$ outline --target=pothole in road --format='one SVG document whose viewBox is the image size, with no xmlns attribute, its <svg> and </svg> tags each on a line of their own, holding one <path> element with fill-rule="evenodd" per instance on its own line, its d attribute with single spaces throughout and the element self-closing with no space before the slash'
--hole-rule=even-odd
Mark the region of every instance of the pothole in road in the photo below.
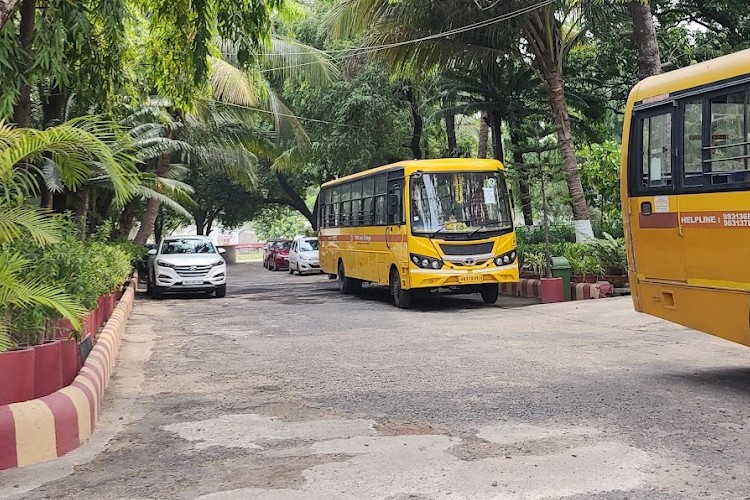
<svg viewBox="0 0 750 500">
<path fill-rule="evenodd" d="M 213 446 L 241 447 L 276 457 L 332 456 L 349 457 L 342 461 L 320 463 L 302 471 L 303 480 L 293 485 L 280 483 L 263 488 L 242 488 L 211 494 L 201 498 L 217 500 L 238 498 L 277 499 L 359 498 L 363 499 L 406 498 L 511 498 L 538 499 L 629 490 L 642 486 L 652 463 L 644 451 L 622 443 L 604 439 L 596 428 L 557 428 L 502 424 L 484 427 L 471 439 L 448 436 L 426 426 L 393 421 L 379 425 L 369 420 L 328 419 L 291 422 L 256 414 L 224 416 L 208 420 L 169 425 L 164 428 L 194 443 L 197 449 Z"/>
</svg>

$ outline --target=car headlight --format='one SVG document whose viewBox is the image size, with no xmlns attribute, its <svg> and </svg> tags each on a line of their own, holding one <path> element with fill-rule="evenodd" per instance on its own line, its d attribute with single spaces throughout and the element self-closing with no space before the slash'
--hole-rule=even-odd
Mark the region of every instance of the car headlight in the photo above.
<svg viewBox="0 0 750 500">
<path fill-rule="evenodd" d="M 501 266 L 510 264 L 516 261 L 517 254 L 515 249 L 500 255 L 494 258 L 494 262 L 497 266 Z"/>
<path fill-rule="evenodd" d="M 411 261 L 416 265 L 421 268 L 428 269 L 439 269 L 443 267 L 443 263 L 442 260 L 431 257 L 428 257 L 415 254 L 410 254 Z"/>
<path fill-rule="evenodd" d="M 175 265 L 165 261 L 161 260 L 157 260 L 156 263 L 159 266 L 164 267 L 173 268 L 177 267 Z"/>
<path fill-rule="evenodd" d="M 222 258 L 211 263 L 210 265 L 213 267 L 219 266 L 224 264 L 225 262 Z"/>
</svg>

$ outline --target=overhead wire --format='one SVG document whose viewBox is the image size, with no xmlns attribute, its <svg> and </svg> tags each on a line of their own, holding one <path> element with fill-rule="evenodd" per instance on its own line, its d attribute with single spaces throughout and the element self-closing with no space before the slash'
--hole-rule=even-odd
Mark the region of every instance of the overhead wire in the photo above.
<svg viewBox="0 0 750 500">
<path fill-rule="evenodd" d="M 266 56 L 284 57 L 296 55 L 304 55 L 324 53 L 328 55 L 351 52 L 352 53 L 368 53 L 377 51 L 444 37 L 465 32 L 484 27 L 511 19 L 556 2 L 556 0 L 545 0 L 536 4 L 525 7 L 488 19 L 471 24 L 441 32 L 428 35 L 414 39 L 367 47 L 359 47 L 344 49 L 319 50 L 300 52 L 293 52 L 282 54 L 266 54 Z"/>
</svg>

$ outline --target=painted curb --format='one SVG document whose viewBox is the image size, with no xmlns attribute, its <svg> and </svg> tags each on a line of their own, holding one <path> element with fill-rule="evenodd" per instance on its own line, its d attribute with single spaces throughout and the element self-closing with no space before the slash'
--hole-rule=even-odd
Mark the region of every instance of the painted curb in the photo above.
<svg viewBox="0 0 750 500">
<path fill-rule="evenodd" d="M 132 280 L 122 296 L 111 316 L 98 336 L 95 344 L 79 373 L 70 385 L 42 398 L 8 405 L 0 406 L 0 470 L 29 465 L 53 459 L 65 454 L 85 443 L 91 435 L 98 421 L 98 411 L 115 364 L 116 358 L 125 329 L 126 321 L 133 307 L 135 294 L 135 284 Z"/>
<path fill-rule="evenodd" d="M 601 298 L 612 296 L 614 290 L 612 285 L 608 282 L 600 282 L 596 283 L 571 283 L 571 296 L 572 300 L 583 300 Z M 540 298 L 539 286 L 541 280 L 521 278 L 518 283 L 502 283 L 500 286 L 500 293 L 504 295 L 519 297 Z"/>
</svg>

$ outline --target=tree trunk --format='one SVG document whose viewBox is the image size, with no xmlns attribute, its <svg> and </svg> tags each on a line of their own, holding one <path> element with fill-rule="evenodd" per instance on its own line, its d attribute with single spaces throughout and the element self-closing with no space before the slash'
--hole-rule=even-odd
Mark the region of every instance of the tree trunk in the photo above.
<svg viewBox="0 0 750 500">
<path fill-rule="evenodd" d="M 311 212 L 302 198 L 289 183 L 282 173 L 276 171 L 275 175 L 284 193 L 288 199 L 288 205 L 301 213 L 310 223 L 313 230 L 318 230 L 317 221 L 312 212 Z"/>
<path fill-rule="evenodd" d="M 413 94 L 409 93 L 412 97 L 409 102 L 413 121 L 413 133 L 410 148 L 415 159 L 420 159 L 423 157 L 420 145 L 423 132 L 423 120 L 419 112 L 419 110 L 413 98 Z"/>
<path fill-rule="evenodd" d="M 157 217 L 155 221 L 154 228 L 155 241 L 160 242 L 163 236 L 164 218 L 163 209 L 163 205 L 159 204 L 158 213 Z"/>
<path fill-rule="evenodd" d="M 194 221 L 196 226 L 196 235 L 202 236 L 205 235 L 205 229 L 207 212 L 201 209 L 196 212 L 193 212 Z"/>
<path fill-rule="evenodd" d="M 445 120 L 447 139 L 448 148 L 447 155 L 449 157 L 457 157 L 458 155 L 457 139 L 456 132 L 455 115 L 452 113 L 445 116 Z"/>
<path fill-rule="evenodd" d="M 13 14 L 17 6 L 20 2 L 20 0 L 0 0 L 0 28 L 2 28 L 8 21 Z"/>
<path fill-rule="evenodd" d="M 524 161 L 522 153 L 519 146 L 521 139 L 515 127 L 511 127 L 510 136 L 513 148 L 513 159 L 517 173 L 519 189 L 519 196 L 521 204 L 521 208 L 524 220 L 524 225 L 529 226 L 533 226 L 533 215 L 532 202 L 530 190 L 530 185 L 527 173 L 523 166 Z"/>
<path fill-rule="evenodd" d="M 497 112 L 490 112 L 488 115 L 488 119 L 492 135 L 493 157 L 498 160 L 503 161 L 504 157 L 504 152 L 502 142 L 502 116 Z"/>
<path fill-rule="evenodd" d="M 480 118 L 480 124 L 478 142 L 478 158 L 486 158 L 487 156 L 489 130 L 489 126 L 486 112 L 482 112 Z"/>
<path fill-rule="evenodd" d="M 133 241 L 136 245 L 145 245 L 154 230 L 154 225 L 159 213 L 160 201 L 156 199 L 148 199 L 146 205 L 142 218 L 140 227 Z M 156 173 L 157 177 L 165 177 L 168 173 L 171 160 L 171 153 L 161 154 L 157 163 Z M 171 130 L 168 135 L 171 139 L 173 134 Z"/>
<path fill-rule="evenodd" d="M 90 203 L 90 189 L 82 189 L 74 193 L 75 217 L 77 223 L 79 227 L 79 234 L 81 238 L 86 236 L 88 228 L 88 215 Z"/>
<path fill-rule="evenodd" d="M 34 31 L 36 8 L 36 0 L 23 0 L 21 7 L 21 19 L 19 31 L 19 39 L 21 47 L 24 52 L 24 57 L 25 61 L 22 70 L 21 79 L 22 81 L 19 99 L 14 111 L 14 121 L 19 128 L 25 128 L 30 126 L 31 122 L 31 87 L 29 81 L 29 75 L 33 61 L 32 52 L 32 39 Z"/>
<path fill-rule="evenodd" d="M 67 104 L 67 91 L 63 88 L 55 84 L 50 91 L 49 95 L 47 95 L 42 106 L 43 116 L 43 128 L 48 128 L 59 124 L 64 120 L 66 104 Z"/>
<path fill-rule="evenodd" d="M 539 65 L 545 79 L 546 87 L 552 110 L 553 119 L 557 129 L 557 137 L 563 161 L 563 169 L 570 196 L 573 215 L 576 226 L 576 236 L 578 242 L 593 238 L 593 233 L 590 222 L 590 214 L 584 195 L 575 154 L 575 150 L 562 77 L 553 61 L 546 61 L 540 60 Z"/>
<path fill-rule="evenodd" d="M 643 79 L 649 76 L 660 74 L 662 71 L 659 48 L 656 36 L 655 28 L 653 22 L 653 16 L 649 4 L 637 0 L 633 0 L 628 3 L 628 9 L 632 18 L 634 29 L 633 35 L 637 50 L 638 56 L 638 75 L 639 79 Z"/>
<path fill-rule="evenodd" d="M 119 223 L 118 227 L 114 233 L 114 240 L 125 240 L 129 238 L 135 219 L 137 204 L 135 201 L 130 201 L 125 206 L 119 218 Z"/>
</svg>

